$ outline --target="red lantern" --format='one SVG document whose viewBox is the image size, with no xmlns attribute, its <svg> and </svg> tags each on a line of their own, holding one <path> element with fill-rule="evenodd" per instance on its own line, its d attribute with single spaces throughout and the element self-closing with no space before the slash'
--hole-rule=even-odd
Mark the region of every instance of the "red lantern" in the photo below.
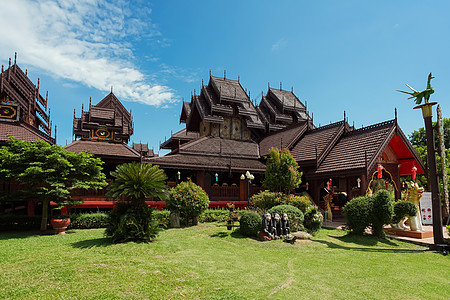
<svg viewBox="0 0 450 300">
<path fill-rule="evenodd" d="M 382 178 L 382 174 L 383 166 L 380 164 L 379 163 L 377 167 L 378 175 L 378 179 L 381 179 Z"/>
<path fill-rule="evenodd" d="M 417 168 L 414 166 L 413 165 L 412 172 L 412 179 L 415 180 L 416 178 Z"/>
</svg>

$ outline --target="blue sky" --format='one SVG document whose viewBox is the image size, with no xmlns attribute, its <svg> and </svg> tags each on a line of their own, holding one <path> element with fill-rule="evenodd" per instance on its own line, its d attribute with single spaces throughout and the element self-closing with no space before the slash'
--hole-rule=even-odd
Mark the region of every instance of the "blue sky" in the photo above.
<svg viewBox="0 0 450 300">
<path fill-rule="evenodd" d="M 90 96 L 94 105 L 101 100 L 113 85 L 114 92 L 134 116 L 135 132 L 131 141 L 147 143 L 157 151 L 161 140 L 183 127 L 179 122 L 182 98 L 189 100 L 192 91 L 200 89 L 202 78 L 207 84 L 210 68 L 213 75 L 222 76 L 225 69 L 228 78 L 236 79 L 240 76 L 241 84 L 251 92 L 251 97 L 260 100 L 261 92 L 266 93 L 268 82 L 274 87 L 293 88 L 296 95 L 308 105 L 308 110 L 313 113 L 316 126 L 342 120 L 344 109 L 351 124 L 360 127 L 392 119 L 397 107 L 400 126 L 406 134 L 424 125 L 420 112 L 412 109 L 414 102 L 395 90 L 406 90 L 405 82 L 418 90 L 424 90 L 428 73 L 433 72 L 435 93 L 431 99 L 440 102 L 445 116 L 449 116 L 450 82 L 450 2 L 444 1 L 154 1 L 126 1 L 82 0 L 62 1 L 0 0 L 0 62 L 5 65 L 18 51 L 18 63 L 36 84 L 39 76 L 43 95 L 48 90 L 53 123 L 58 125 L 57 142 L 63 145 L 71 142 L 73 108 L 79 117 L 82 102 L 87 108 Z"/>
</svg>

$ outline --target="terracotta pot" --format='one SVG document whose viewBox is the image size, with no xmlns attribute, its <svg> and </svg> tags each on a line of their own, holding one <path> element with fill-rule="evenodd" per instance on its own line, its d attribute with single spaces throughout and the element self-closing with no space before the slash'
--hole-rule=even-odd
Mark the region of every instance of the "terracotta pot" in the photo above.
<svg viewBox="0 0 450 300">
<path fill-rule="evenodd" d="M 68 219 L 51 219 L 50 222 L 55 231 L 55 234 L 59 234 L 64 235 L 65 233 L 65 229 L 67 228 L 71 221 L 70 222 L 70 218 L 66 218 Z"/>
</svg>

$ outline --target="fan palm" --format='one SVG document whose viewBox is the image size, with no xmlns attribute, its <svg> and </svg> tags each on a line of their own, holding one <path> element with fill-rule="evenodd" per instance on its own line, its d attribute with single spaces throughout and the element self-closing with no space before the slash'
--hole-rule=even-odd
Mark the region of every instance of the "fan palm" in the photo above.
<svg viewBox="0 0 450 300">
<path fill-rule="evenodd" d="M 146 197 L 147 198 L 153 197 L 161 199 L 167 199 L 168 193 L 166 183 L 167 177 L 164 171 L 156 165 L 138 163 L 138 161 L 117 166 L 116 170 L 111 172 L 111 175 L 115 178 L 108 188 L 107 196 L 117 199 L 124 195 L 127 201 L 131 201 L 132 204 L 136 206 L 144 206 Z"/>
</svg>

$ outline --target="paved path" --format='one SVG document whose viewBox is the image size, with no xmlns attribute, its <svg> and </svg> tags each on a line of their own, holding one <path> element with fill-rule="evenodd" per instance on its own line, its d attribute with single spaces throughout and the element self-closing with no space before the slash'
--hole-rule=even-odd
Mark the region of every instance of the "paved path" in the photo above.
<svg viewBox="0 0 450 300">
<path fill-rule="evenodd" d="M 387 234 L 386 236 L 388 237 L 397 239 L 414 243 L 418 244 L 425 245 L 425 246 L 434 244 L 434 240 L 433 237 L 429 238 L 420 239 Z M 328 221 L 324 221 L 323 226 L 324 227 L 337 228 L 341 228 L 345 227 L 345 220 L 341 219 L 343 220 Z M 434 230 L 433 229 L 432 225 L 423 225 L 424 231 L 428 231 L 432 232 Z M 444 237 L 444 238 L 449 239 L 450 237 L 447 230 L 444 225 L 443 229 Z"/>
</svg>

